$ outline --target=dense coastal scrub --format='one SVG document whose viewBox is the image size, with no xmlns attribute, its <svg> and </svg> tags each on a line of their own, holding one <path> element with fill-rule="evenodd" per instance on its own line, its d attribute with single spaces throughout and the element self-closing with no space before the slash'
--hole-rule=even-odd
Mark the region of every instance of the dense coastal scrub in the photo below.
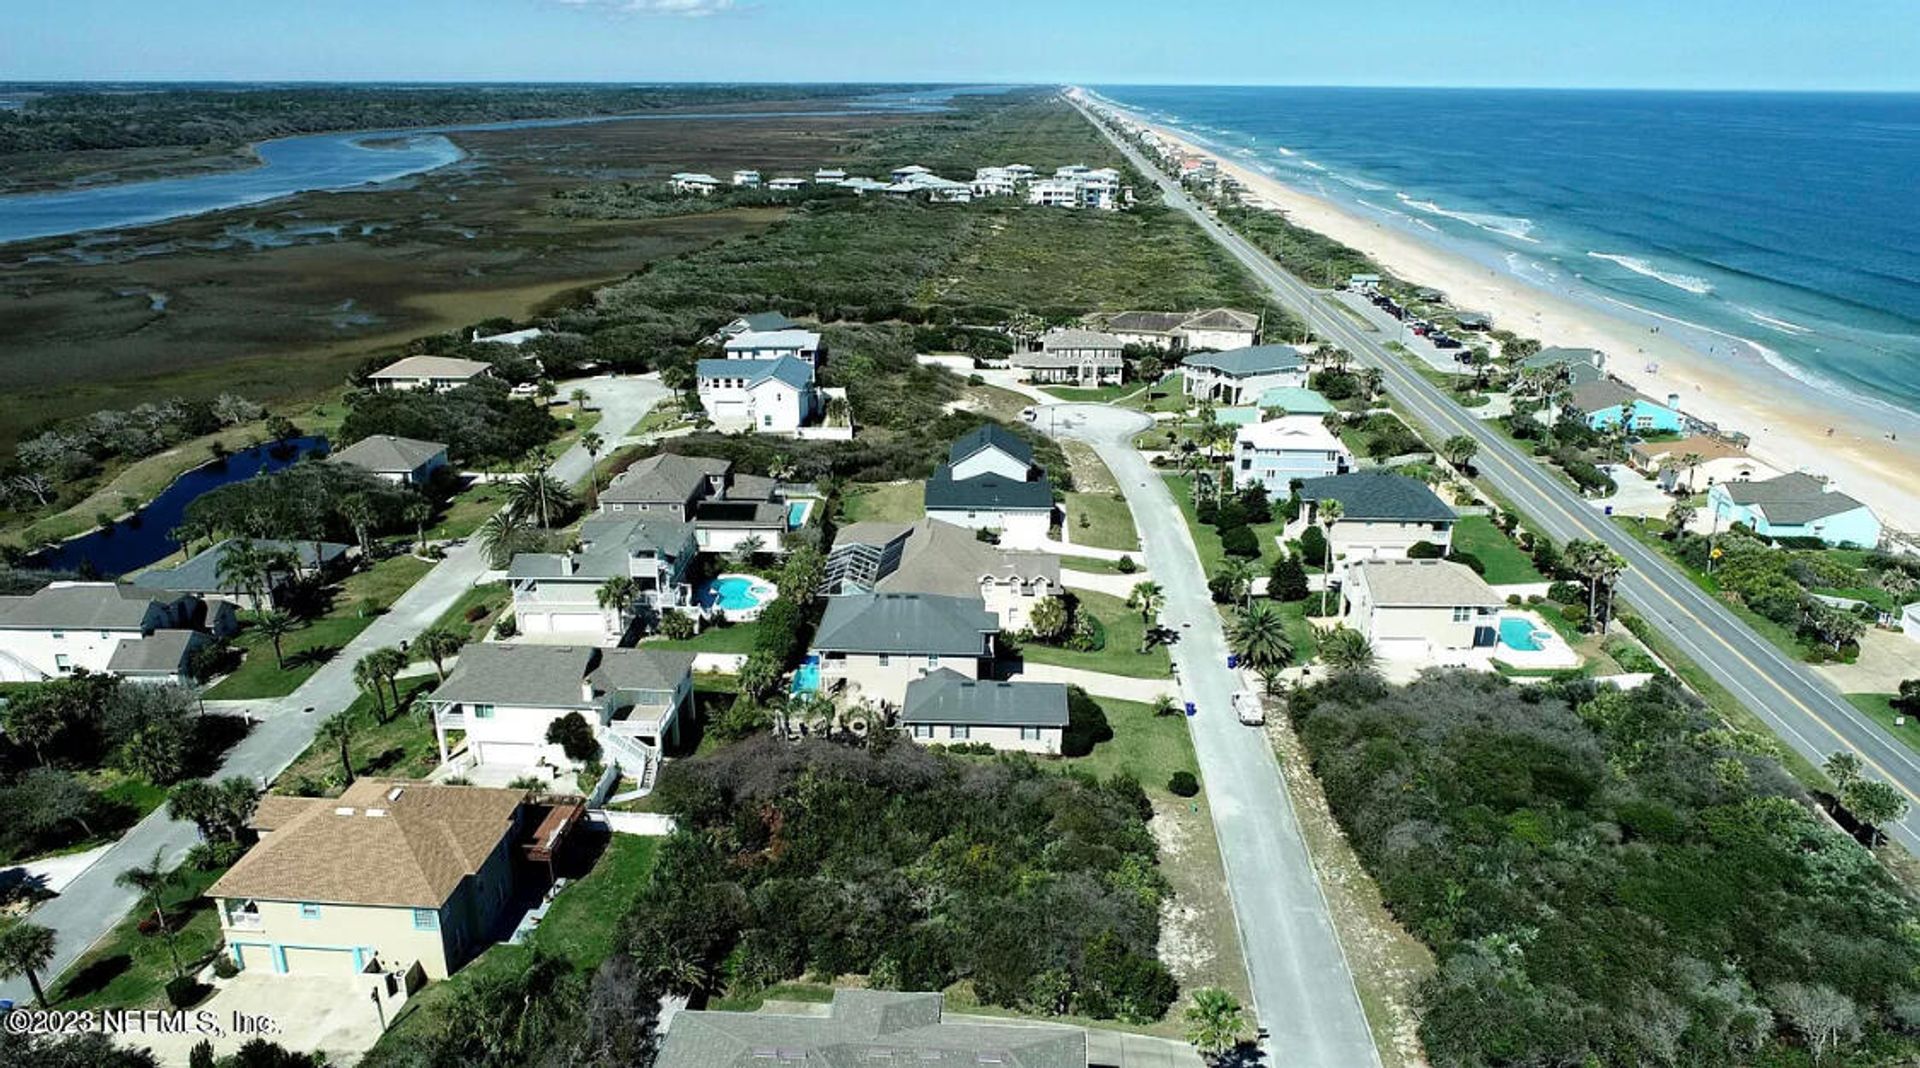
<svg viewBox="0 0 1920 1068">
<path fill-rule="evenodd" d="M 1825 822 L 1774 758 L 1771 741 L 1727 729 L 1664 675 L 1629 694 L 1579 681 L 1520 688 L 1494 676 L 1429 675 L 1403 689 L 1356 677 L 1303 690 L 1289 710 L 1335 813 L 1400 922 L 1434 949 L 1442 968 L 1423 990 L 1421 1035 L 1435 1065 L 1612 1064 L 1802 1064 L 1841 1049 L 1878 1059 L 1912 1053 L 1920 1018 L 1915 908 L 1870 853 Z"/>
</svg>

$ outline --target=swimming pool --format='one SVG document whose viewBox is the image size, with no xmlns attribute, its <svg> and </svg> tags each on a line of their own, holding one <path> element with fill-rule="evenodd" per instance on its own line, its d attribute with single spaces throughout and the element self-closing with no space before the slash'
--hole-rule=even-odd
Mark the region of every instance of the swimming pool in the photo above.
<svg viewBox="0 0 1920 1068">
<path fill-rule="evenodd" d="M 1544 647 L 1540 640 L 1538 630 L 1530 620 L 1516 616 L 1506 616 L 1499 619 L 1498 630 L 1500 642 L 1509 648 L 1518 651 L 1539 651 Z"/>
<path fill-rule="evenodd" d="M 773 584 L 752 575 L 736 574 L 724 574 L 702 585 L 697 593 L 698 602 L 703 608 L 723 613 L 730 619 L 752 619 L 763 606 L 777 596 L 777 589 Z"/>
<path fill-rule="evenodd" d="M 794 673 L 790 689 L 791 693 L 799 695 L 816 693 L 820 687 L 820 665 L 818 656 L 808 656 Z"/>
<path fill-rule="evenodd" d="M 797 500 L 789 502 L 787 512 L 787 525 L 790 530 L 794 530 L 804 526 L 812 507 L 812 500 Z"/>
</svg>

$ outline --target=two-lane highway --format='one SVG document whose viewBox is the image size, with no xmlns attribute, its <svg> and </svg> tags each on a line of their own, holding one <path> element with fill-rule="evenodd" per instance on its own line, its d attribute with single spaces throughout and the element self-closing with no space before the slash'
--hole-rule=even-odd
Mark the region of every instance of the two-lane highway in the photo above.
<svg viewBox="0 0 1920 1068">
<path fill-rule="evenodd" d="M 1286 305 L 1301 313 L 1317 335 L 1351 352 L 1359 361 L 1380 370 L 1388 390 L 1412 418 L 1440 437 L 1466 434 L 1480 444 L 1476 465 L 1489 484 L 1555 540 L 1601 540 L 1630 564 L 1619 585 L 1619 594 L 1684 653 L 1769 725 L 1784 742 L 1817 764 L 1836 751 L 1850 751 L 1914 802 L 1920 803 L 1920 755 L 1886 734 L 1822 680 L 1760 636 L 1665 560 L 1600 514 L 1552 472 L 1466 412 L 1325 301 L 1324 294 L 1302 282 L 1200 208 L 1152 162 L 1075 103 L 1139 170 L 1157 183 L 1169 204 L 1183 211 Z M 1920 852 L 1920 805 L 1887 831 L 1911 851 Z"/>
</svg>

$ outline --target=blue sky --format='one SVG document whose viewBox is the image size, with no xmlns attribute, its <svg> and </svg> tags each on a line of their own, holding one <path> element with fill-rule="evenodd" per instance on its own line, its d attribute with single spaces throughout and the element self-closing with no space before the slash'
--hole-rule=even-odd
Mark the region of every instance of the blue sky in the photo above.
<svg viewBox="0 0 1920 1068">
<path fill-rule="evenodd" d="M 184 0 L 0 0 L 0 79 L 44 79 L 992 81 L 1131 83 L 1454 85 L 1920 90 L 1920 0 L 1455 0 L 1445 3 L 1368 0 L 1051 0 Z"/>
</svg>

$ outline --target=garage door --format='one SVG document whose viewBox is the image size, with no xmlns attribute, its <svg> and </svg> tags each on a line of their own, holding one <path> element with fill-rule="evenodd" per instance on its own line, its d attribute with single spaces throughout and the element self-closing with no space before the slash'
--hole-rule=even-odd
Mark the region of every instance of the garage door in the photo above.
<svg viewBox="0 0 1920 1068">
<path fill-rule="evenodd" d="M 477 743 L 479 764 L 532 765 L 539 759 L 539 746 L 531 743 L 482 742 Z"/>
<path fill-rule="evenodd" d="M 1398 660 L 1409 660 L 1423 658 L 1428 654 L 1428 641 L 1424 638 L 1399 638 L 1381 637 L 1374 642 L 1380 657 Z"/>
<path fill-rule="evenodd" d="M 551 613 L 548 618 L 550 631 L 558 633 L 584 633 L 601 631 L 604 619 L 597 613 Z"/>
<path fill-rule="evenodd" d="M 243 970 L 263 974 L 275 973 L 276 969 L 271 948 L 263 945 L 241 945 L 237 947 L 240 954 L 240 963 Z"/>
<path fill-rule="evenodd" d="M 284 952 L 289 975 L 350 975 L 356 972 L 354 953 L 349 949 L 338 949 L 299 947 L 285 947 Z"/>
</svg>

